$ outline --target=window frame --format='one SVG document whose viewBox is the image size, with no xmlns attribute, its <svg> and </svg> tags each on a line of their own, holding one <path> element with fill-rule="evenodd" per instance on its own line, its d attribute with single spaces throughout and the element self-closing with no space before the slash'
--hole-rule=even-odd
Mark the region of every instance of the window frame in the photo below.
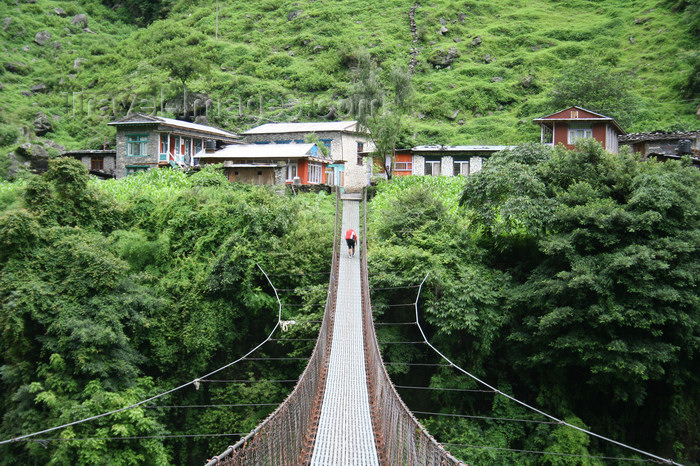
<svg viewBox="0 0 700 466">
<path fill-rule="evenodd" d="M 453 160 L 453 176 L 468 176 L 470 173 L 470 169 L 471 169 L 469 160 Z M 466 164 L 466 173 L 464 173 L 464 167 Z"/>
<path fill-rule="evenodd" d="M 138 174 L 144 172 L 148 171 L 150 167 L 146 165 L 128 165 L 125 167 L 126 171 L 126 176 L 130 176 Z"/>
<path fill-rule="evenodd" d="M 90 169 L 93 170 L 103 171 L 104 169 L 104 156 L 91 156 L 90 161 Z"/>
<path fill-rule="evenodd" d="M 149 134 L 139 133 L 141 134 L 127 134 L 126 137 L 126 153 L 127 157 L 144 157 L 149 155 L 148 152 Z M 138 146 L 140 153 L 136 154 L 134 152 L 134 148 Z"/>
<path fill-rule="evenodd" d="M 321 184 L 323 181 L 323 165 L 319 163 L 313 163 L 309 162 L 308 165 L 308 184 Z"/>
<path fill-rule="evenodd" d="M 578 139 L 582 139 L 593 138 L 593 129 L 591 124 L 583 123 L 569 123 L 567 131 L 567 143 L 570 145 L 574 145 Z M 582 135 L 579 135 L 579 132 L 582 132 Z"/>
<path fill-rule="evenodd" d="M 394 172 L 412 172 L 412 161 L 402 161 L 400 162 L 394 162 Z"/>
<path fill-rule="evenodd" d="M 287 165 L 286 176 L 286 181 L 289 182 L 293 182 L 294 177 L 298 176 L 298 163 L 296 162 L 292 162 Z"/>
<path fill-rule="evenodd" d="M 427 176 L 440 176 L 442 175 L 441 170 L 441 161 L 439 160 L 425 160 L 424 170 L 424 174 Z M 437 167 L 437 173 L 433 173 L 433 167 Z M 431 166 L 430 173 L 427 172 L 429 172 L 428 167 Z"/>
</svg>

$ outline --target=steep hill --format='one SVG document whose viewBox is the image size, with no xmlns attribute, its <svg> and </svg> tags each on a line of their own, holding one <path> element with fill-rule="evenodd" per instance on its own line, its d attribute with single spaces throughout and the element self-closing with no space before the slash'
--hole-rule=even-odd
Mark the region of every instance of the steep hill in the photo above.
<svg viewBox="0 0 700 466">
<path fill-rule="evenodd" d="M 415 100 L 403 144 L 513 143 L 538 140 L 538 131 L 530 119 L 552 112 L 552 90 L 572 66 L 584 59 L 631 79 L 625 90 L 631 94 L 635 108 L 624 129 L 635 132 L 662 129 L 697 129 L 698 29 L 691 23 L 698 1 L 614 0 L 530 0 L 405 2 L 396 0 L 330 2 L 322 0 L 224 2 L 204 1 L 140 2 L 131 0 L 110 9 L 97 0 L 74 2 L 43 0 L 17 1 L 0 5 L 4 54 L 0 77 L 0 148 L 3 155 L 35 136 L 34 126 L 52 126 L 45 137 L 71 148 L 94 148 L 110 142 L 114 132 L 104 124 L 132 110 L 152 111 L 154 106 L 170 115 L 185 113 L 174 103 L 182 100 L 183 81 L 199 100 L 200 114 L 206 105 L 208 121 L 239 132 L 262 122 L 352 117 L 344 101 L 348 96 L 356 50 L 366 48 L 387 72 L 393 66 L 414 65 Z M 145 27 L 139 4 L 149 5 L 148 17 L 163 17 Z M 48 118 L 32 125 L 40 111 Z"/>
</svg>

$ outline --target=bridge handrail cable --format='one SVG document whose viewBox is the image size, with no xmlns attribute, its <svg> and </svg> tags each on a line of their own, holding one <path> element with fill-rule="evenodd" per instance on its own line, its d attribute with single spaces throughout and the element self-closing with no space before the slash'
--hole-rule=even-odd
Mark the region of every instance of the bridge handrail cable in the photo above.
<svg viewBox="0 0 700 466">
<path fill-rule="evenodd" d="M 373 425 L 377 450 L 381 464 L 464 465 L 435 440 L 407 407 L 396 390 L 387 372 L 383 362 L 374 328 L 369 290 L 367 256 L 367 193 L 365 189 L 363 201 L 363 233 L 361 253 L 361 266 L 363 318 L 363 327 L 365 338 L 365 361 Z"/>
</svg>

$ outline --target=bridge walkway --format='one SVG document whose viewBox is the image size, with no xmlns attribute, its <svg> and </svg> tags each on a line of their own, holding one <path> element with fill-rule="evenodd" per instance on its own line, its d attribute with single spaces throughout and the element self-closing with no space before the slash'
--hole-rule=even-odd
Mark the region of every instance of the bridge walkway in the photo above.
<svg viewBox="0 0 700 466">
<path fill-rule="evenodd" d="M 362 317 L 362 295 L 360 253 L 359 243 L 354 257 L 350 258 L 343 238 L 341 247 L 338 282 L 338 291 L 335 313 L 334 327 L 326 389 L 323 398 L 317 434 L 311 461 L 311 465 L 379 465 L 370 415 L 370 406 L 366 378 Z M 342 227 L 343 232 L 351 228 L 359 232 L 359 201 L 346 196 L 343 202 L 343 212 Z"/>
</svg>

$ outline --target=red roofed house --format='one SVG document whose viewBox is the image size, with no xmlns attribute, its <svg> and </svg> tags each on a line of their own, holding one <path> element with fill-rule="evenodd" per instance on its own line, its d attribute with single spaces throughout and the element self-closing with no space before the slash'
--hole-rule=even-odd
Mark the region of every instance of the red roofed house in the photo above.
<svg viewBox="0 0 700 466">
<path fill-rule="evenodd" d="M 595 138 L 609 153 L 618 153 L 618 136 L 627 134 L 614 119 L 573 105 L 573 107 L 533 120 L 541 126 L 541 143 L 553 145 L 562 144 L 568 149 L 574 149 L 575 141 L 582 138 Z"/>
</svg>

